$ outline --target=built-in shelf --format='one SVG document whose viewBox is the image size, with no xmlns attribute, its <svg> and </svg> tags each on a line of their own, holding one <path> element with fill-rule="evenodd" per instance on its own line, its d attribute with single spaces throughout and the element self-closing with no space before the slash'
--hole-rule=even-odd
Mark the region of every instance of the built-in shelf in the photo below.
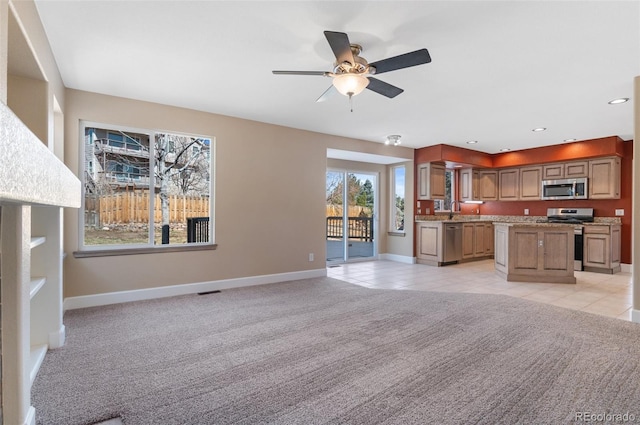
<svg viewBox="0 0 640 425">
<path fill-rule="evenodd" d="M 30 299 L 32 299 L 38 292 L 43 286 L 46 282 L 46 277 L 31 277 L 30 286 Z"/>
<path fill-rule="evenodd" d="M 33 383 L 38 371 L 43 361 L 46 354 L 48 348 L 47 345 L 42 345 L 36 346 L 31 347 L 30 356 L 30 381 L 32 385 Z"/>
<path fill-rule="evenodd" d="M 46 241 L 46 237 L 42 236 L 38 236 L 40 237 L 32 237 L 30 243 L 30 248 L 32 249 L 45 243 Z"/>
</svg>

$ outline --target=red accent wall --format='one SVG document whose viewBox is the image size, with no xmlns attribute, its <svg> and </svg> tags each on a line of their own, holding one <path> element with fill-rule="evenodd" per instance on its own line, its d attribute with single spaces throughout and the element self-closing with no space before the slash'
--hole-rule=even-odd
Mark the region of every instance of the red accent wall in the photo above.
<svg viewBox="0 0 640 425">
<path fill-rule="evenodd" d="M 453 164 L 473 165 L 479 168 L 497 168 L 545 163 L 616 155 L 621 157 L 621 198 L 616 200 L 578 200 L 556 201 L 486 201 L 482 204 L 461 204 L 461 215 L 508 215 L 523 216 L 525 208 L 529 209 L 529 216 L 546 216 L 547 208 L 562 207 L 587 207 L 594 208 L 595 217 L 615 217 L 615 209 L 624 209 L 625 215 L 621 217 L 622 229 L 621 261 L 626 264 L 631 264 L 632 178 L 633 143 L 614 136 L 604 138 L 491 155 L 466 149 L 443 145 L 427 147 L 415 151 L 415 163 L 438 161 Z M 433 201 L 421 201 L 422 211 L 427 206 L 433 212 Z M 492 166 L 482 165 L 486 163 L 488 157 Z"/>
<path fill-rule="evenodd" d="M 616 136 L 589 140 L 522 150 L 511 152 L 507 152 L 493 155 L 493 167 L 498 168 L 572 160 L 608 156 L 624 156 L 624 141 Z"/>
</svg>

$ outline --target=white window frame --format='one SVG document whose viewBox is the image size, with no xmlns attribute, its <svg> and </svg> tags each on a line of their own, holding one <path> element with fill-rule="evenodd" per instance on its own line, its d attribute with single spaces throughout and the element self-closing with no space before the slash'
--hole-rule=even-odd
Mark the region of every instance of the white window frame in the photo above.
<svg viewBox="0 0 640 425">
<path fill-rule="evenodd" d="M 117 255 L 139 254 L 174 251 L 212 250 L 216 248 L 215 237 L 215 178 L 216 140 L 214 136 L 205 136 L 181 131 L 163 130 L 154 130 L 83 120 L 79 121 L 79 139 L 78 174 L 81 178 L 81 205 L 78 216 L 78 244 L 79 250 L 73 253 L 76 258 Z M 150 159 L 149 188 L 155 187 L 155 179 L 153 159 L 155 155 L 155 144 L 156 134 L 174 134 L 206 139 L 210 140 L 209 201 L 209 215 L 210 219 L 209 230 L 209 242 L 159 245 L 154 245 L 155 231 L 154 226 L 149 225 L 149 241 L 145 244 L 107 245 L 84 245 L 85 207 L 85 133 L 87 127 L 91 127 L 149 135 L 149 155 Z M 149 196 L 149 223 L 154 223 L 155 197 Z"/>
<path fill-rule="evenodd" d="M 391 165 L 390 182 L 390 192 L 389 215 L 389 233 L 398 233 L 402 234 L 406 233 L 406 227 L 407 223 L 406 218 L 406 183 L 407 169 L 406 165 Z M 402 190 L 402 196 L 405 201 L 405 213 L 403 230 L 401 230 L 396 227 L 396 194 L 397 196 L 396 187 L 397 183 L 396 178 L 396 170 L 403 169 L 404 171 L 404 182 Z"/>
</svg>

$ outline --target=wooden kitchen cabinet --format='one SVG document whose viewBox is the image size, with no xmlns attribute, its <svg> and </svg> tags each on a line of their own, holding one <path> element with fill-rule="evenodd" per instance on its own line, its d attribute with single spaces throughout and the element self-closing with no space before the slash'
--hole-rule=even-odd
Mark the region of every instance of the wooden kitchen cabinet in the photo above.
<svg viewBox="0 0 640 425">
<path fill-rule="evenodd" d="M 479 170 L 479 196 L 480 200 L 485 201 L 494 201 L 498 200 L 498 174 L 497 170 Z"/>
<path fill-rule="evenodd" d="M 572 226 L 565 225 L 555 226 L 545 226 L 525 224 L 496 223 L 495 228 L 495 269 L 497 274 L 509 281 L 532 282 L 577 283 L 574 274 L 574 230 Z"/>
<path fill-rule="evenodd" d="M 465 259 L 473 258 L 475 255 L 475 245 L 474 241 L 475 237 L 475 227 L 474 223 L 463 223 L 462 228 L 462 240 L 463 238 L 462 247 L 462 258 Z"/>
<path fill-rule="evenodd" d="M 588 177 L 589 173 L 589 165 L 588 161 L 574 161 L 570 162 L 564 163 L 564 178 L 575 178 Z"/>
<path fill-rule="evenodd" d="M 543 165 L 543 172 L 542 176 L 543 180 L 555 180 L 564 178 L 564 163 L 553 163 L 551 164 L 547 164 Z"/>
<path fill-rule="evenodd" d="M 543 168 L 540 166 L 534 166 L 532 167 L 526 167 L 520 168 L 519 185 L 519 200 L 541 200 L 541 185 Z"/>
<path fill-rule="evenodd" d="M 444 231 L 443 222 L 436 221 L 432 222 L 418 222 L 416 225 L 416 254 L 417 262 L 421 264 L 438 265 L 443 261 Z"/>
<path fill-rule="evenodd" d="M 512 168 L 510 169 L 502 169 L 498 171 L 498 191 L 499 195 L 498 198 L 500 201 L 507 200 L 519 200 L 519 192 L 520 168 Z"/>
<path fill-rule="evenodd" d="M 570 162 L 564 162 L 547 164 L 543 165 L 542 178 L 544 180 L 552 180 L 584 177 L 588 177 L 589 169 L 588 161 L 572 161 Z"/>
<path fill-rule="evenodd" d="M 470 168 L 460 169 L 459 178 L 460 183 L 459 186 L 459 193 L 461 201 L 475 201 L 480 199 L 479 192 L 479 171 Z"/>
<path fill-rule="evenodd" d="M 492 223 L 484 223 L 484 238 L 485 252 L 485 256 L 494 256 L 494 227 Z"/>
<path fill-rule="evenodd" d="M 611 225 L 587 225 L 584 227 L 583 240 L 583 267 L 585 271 L 608 273 L 612 274 L 621 271 L 620 261 L 621 249 L 621 226 L 617 224 Z"/>
<path fill-rule="evenodd" d="M 485 201 L 498 200 L 498 172 L 495 170 L 489 170 L 468 168 L 460 170 L 459 179 L 459 192 L 461 201 Z"/>
<path fill-rule="evenodd" d="M 476 222 L 472 223 L 463 223 L 462 228 L 462 256 L 463 260 L 474 259 L 483 257 L 484 258 L 493 255 L 493 226 L 491 223 L 483 222 Z"/>
<path fill-rule="evenodd" d="M 446 172 L 444 164 L 432 163 L 423 163 L 417 165 L 418 187 L 417 199 L 421 200 L 445 199 L 445 172 Z"/>
<path fill-rule="evenodd" d="M 620 190 L 621 170 L 619 157 L 608 157 L 589 161 L 589 180 L 588 185 L 589 195 L 589 199 L 620 199 Z"/>
</svg>

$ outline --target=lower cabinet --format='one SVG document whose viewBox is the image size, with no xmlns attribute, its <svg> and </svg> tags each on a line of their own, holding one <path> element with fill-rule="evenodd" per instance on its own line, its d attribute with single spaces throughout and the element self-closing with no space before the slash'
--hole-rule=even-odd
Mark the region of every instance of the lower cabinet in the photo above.
<svg viewBox="0 0 640 425">
<path fill-rule="evenodd" d="M 486 222 L 478 222 L 476 223 L 463 223 L 462 228 L 462 259 L 466 260 L 471 259 L 475 259 L 491 257 L 494 251 L 493 224 Z"/>
<path fill-rule="evenodd" d="M 569 226 L 540 226 L 530 225 L 496 224 L 495 265 L 496 273 L 509 281 L 536 282 L 576 283 L 574 272 L 574 229 Z"/>
<path fill-rule="evenodd" d="M 621 269 L 620 263 L 621 245 L 621 225 L 613 224 L 615 225 L 587 225 L 584 227 L 583 250 L 583 267 L 585 271 L 608 273 L 618 273 Z"/>
<path fill-rule="evenodd" d="M 439 265 L 443 260 L 444 243 L 443 234 L 443 222 L 437 221 L 431 222 L 418 222 L 416 225 L 416 257 L 418 264 Z"/>
</svg>

